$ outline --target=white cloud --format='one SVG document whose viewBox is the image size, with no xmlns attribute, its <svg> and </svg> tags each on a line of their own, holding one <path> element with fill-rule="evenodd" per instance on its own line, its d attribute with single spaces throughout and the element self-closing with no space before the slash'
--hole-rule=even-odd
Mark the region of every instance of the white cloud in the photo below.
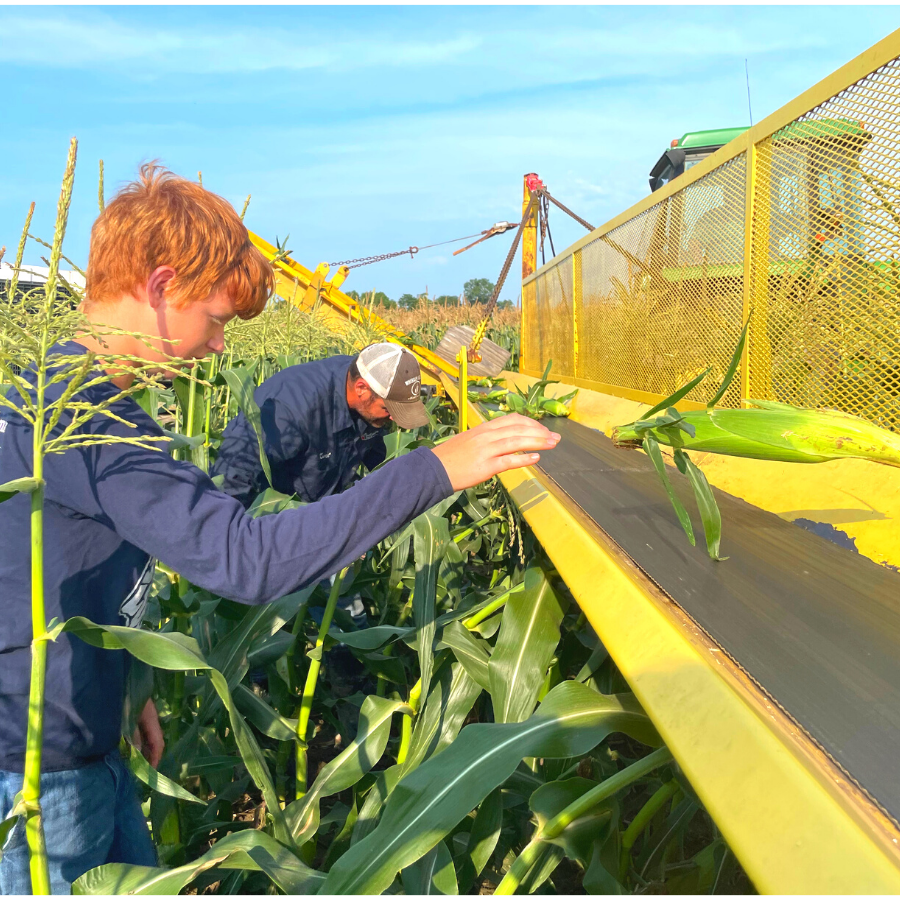
<svg viewBox="0 0 900 900">
<path fill-rule="evenodd" d="M 112 16 L 92 11 L 78 14 L 38 7 L 28 14 L 0 12 L 0 62 L 67 68 L 94 68 L 104 66 L 129 66 L 139 75 L 140 66 L 153 65 L 153 71 L 215 73 L 263 72 L 276 69 L 296 71 L 333 68 L 344 70 L 377 66 L 385 67 L 432 66 L 442 64 L 479 49 L 484 41 L 479 35 L 464 33 L 438 41 L 397 38 L 385 41 L 373 35 L 360 35 L 345 39 L 305 29 L 242 27 L 212 27 L 192 24 L 181 27 L 145 27 L 116 20 Z"/>
<path fill-rule="evenodd" d="M 455 29 L 418 28 L 418 37 L 411 38 L 389 15 L 375 28 L 354 22 L 348 10 L 339 34 L 308 23 L 269 27 L 228 24 L 229 12 L 222 10 L 222 24 L 172 19 L 168 25 L 145 24 L 106 12 L 38 7 L 28 11 L 0 11 L 0 61 L 13 64 L 63 68 L 127 67 L 136 78 L 168 72 L 208 74 L 325 70 L 348 71 L 372 68 L 431 68 L 451 63 L 509 75 L 511 61 L 528 59 L 528 67 L 516 63 L 515 74 L 520 83 L 588 80 L 602 76 L 658 72 L 663 60 L 666 66 L 690 67 L 698 56 L 707 62 L 713 57 L 758 55 L 788 49 L 821 48 L 834 41 L 810 31 L 782 36 L 759 19 L 748 28 L 737 22 L 705 23 L 650 21 L 645 14 L 626 24 L 597 25 L 582 21 L 575 25 L 572 10 L 558 17 L 543 16 L 540 9 L 530 12 L 541 23 L 539 51 L 525 51 L 534 45 L 535 31 L 524 26 L 483 28 L 489 20 L 476 18 L 476 13 L 460 8 Z"/>
</svg>

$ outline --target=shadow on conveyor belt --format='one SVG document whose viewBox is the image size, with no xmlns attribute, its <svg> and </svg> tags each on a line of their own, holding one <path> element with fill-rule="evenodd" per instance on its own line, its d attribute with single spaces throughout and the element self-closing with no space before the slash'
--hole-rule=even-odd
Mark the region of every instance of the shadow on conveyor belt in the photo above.
<svg viewBox="0 0 900 900">
<path fill-rule="evenodd" d="M 723 519 L 722 553 L 730 559 L 716 563 L 707 556 L 698 514 L 685 479 L 672 468 L 671 481 L 690 511 L 698 537 L 698 547 L 690 547 L 652 465 L 643 453 L 617 450 L 605 435 L 565 419 L 544 419 L 563 439 L 554 451 L 543 454 L 539 467 L 565 495 L 604 531 L 832 756 L 897 821 L 900 815 L 900 577 L 872 561 L 723 492 L 715 491 Z"/>
</svg>

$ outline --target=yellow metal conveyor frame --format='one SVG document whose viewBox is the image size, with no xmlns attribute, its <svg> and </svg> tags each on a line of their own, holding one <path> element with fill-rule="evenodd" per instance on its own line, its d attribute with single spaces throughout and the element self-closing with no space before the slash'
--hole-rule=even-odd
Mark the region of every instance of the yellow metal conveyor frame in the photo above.
<svg viewBox="0 0 900 900">
<path fill-rule="evenodd" d="M 759 891 L 769 893 L 837 894 L 897 893 L 900 889 L 900 834 L 892 823 L 727 657 L 717 645 L 614 545 L 557 492 L 536 468 L 529 467 L 502 474 L 501 480 L 539 540 Z M 450 399 L 459 404 L 458 384 L 444 376 L 444 385 Z M 476 424 L 482 419 L 477 406 L 468 403 L 469 422 Z"/>
</svg>

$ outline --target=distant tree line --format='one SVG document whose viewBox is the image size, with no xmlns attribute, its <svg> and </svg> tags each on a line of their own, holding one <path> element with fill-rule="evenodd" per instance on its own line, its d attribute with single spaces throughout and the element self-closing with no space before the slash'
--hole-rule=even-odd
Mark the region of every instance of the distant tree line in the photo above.
<svg viewBox="0 0 900 900">
<path fill-rule="evenodd" d="M 429 297 L 425 294 L 414 295 L 410 293 L 404 293 L 396 300 L 389 297 L 382 291 L 360 293 L 354 290 L 344 292 L 350 297 L 359 302 L 370 303 L 388 309 L 400 308 L 415 309 L 427 303 L 431 303 L 442 306 L 460 306 L 460 297 L 455 295 L 442 295 L 435 297 Z M 466 281 L 463 287 L 462 300 L 466 305 L 487 304 L 494 290 L 495 284 L 486 278 L 476 278 Z M 513 300 L 506 299 L 497 303 L 500 309 L 513 308 Z"/>
</svg>

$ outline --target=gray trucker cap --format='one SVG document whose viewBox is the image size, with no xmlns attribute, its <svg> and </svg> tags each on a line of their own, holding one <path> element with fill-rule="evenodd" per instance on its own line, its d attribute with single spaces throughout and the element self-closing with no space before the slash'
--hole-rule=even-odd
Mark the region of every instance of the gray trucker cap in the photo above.
<svg viewBox="0 0 900 900">
<path fill-rule="evenodd" d="M 366 348 L 358 355 L 357 366 L 360 374 L 375 394 L 383 399 L 392 419 L 403 429 L 412 429 L 427 425 L 429 420 L 420 396 L 421 388 L 421 374 L 419 364 L 415 356 L 405 348 L 393 343 L 377 343 Z"/>
</svg>

